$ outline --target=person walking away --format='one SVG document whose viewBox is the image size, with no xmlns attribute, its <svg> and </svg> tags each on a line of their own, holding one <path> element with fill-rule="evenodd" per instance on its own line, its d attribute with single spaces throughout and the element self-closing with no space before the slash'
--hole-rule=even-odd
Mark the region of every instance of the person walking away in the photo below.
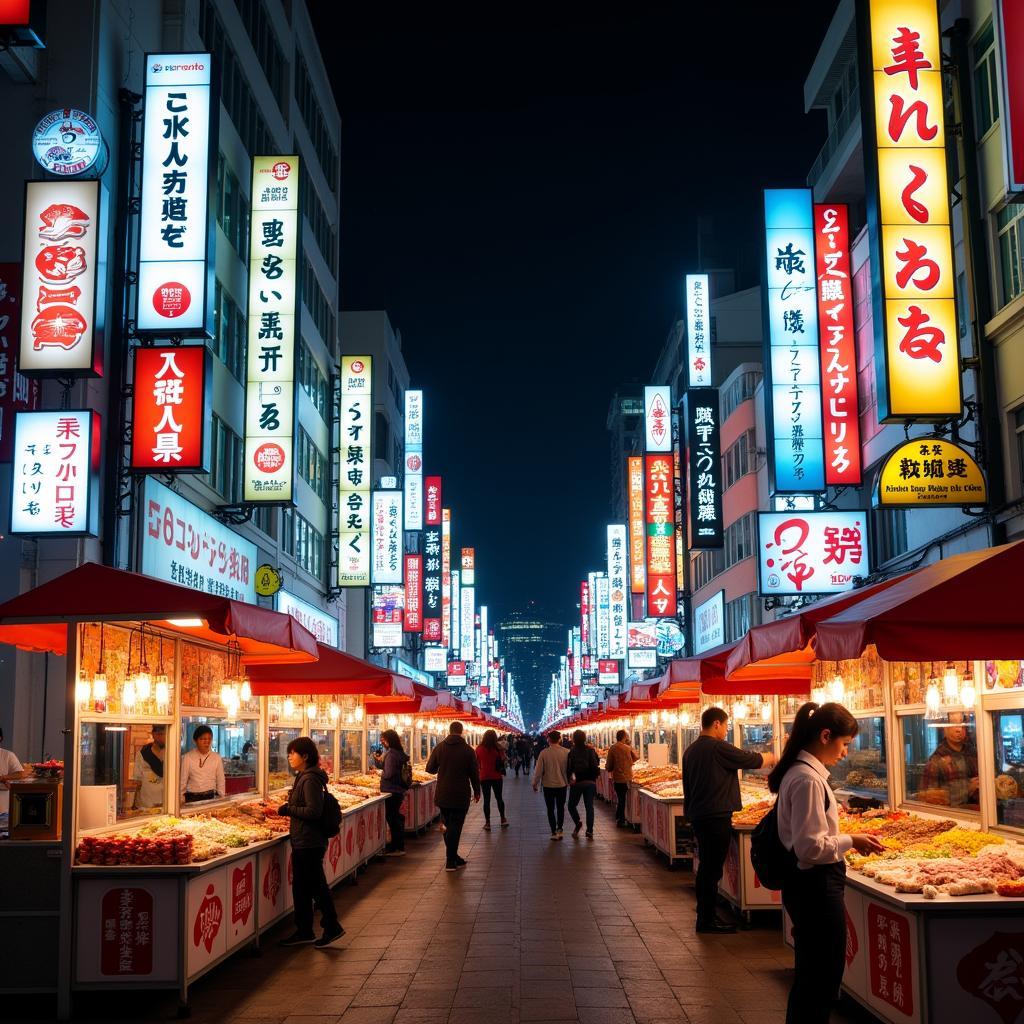
<svg viewBox="0 0 1024 1024">
<path fill-rule="evenodd" d="M 387 729 L 381 735 L 381 741 L 385 748 L 383 755 L 374 755 L 375 762 L 381 769 L 380 792 L 386 796 L 385 805 L 385 816 L 390 834 L 390 840 L 386 847 L 386 856 L 405 856 L 405 818 L 400 811 L 409 787 L 403 781 L 403 766 L 410 760 L 403 747 L 400 737 L 394 729 Z"/>
<path fill-rule="evenodd" d="M 738 770 L 755 770 L 773 767 L 776 762 L 774 755 L 748 752 L 728 742 L 728 714 L 719 707 L 711 707 L 701 715 L 701 733 L 684 753 L 682 770 L 685 813 L 694 831 L 699 857 L 696 879 L 697 933 L 735 933 L 735 926 L 718 919 L 716 913 L 719 884 L 732 839 L 731 813 L 741 809 Z"/>
<path fill-rule="evenodd" d="M 318 948 L 326 948 L 338 941 L 345 933 L 338 919 L 323 868 L 323 861 L 328 843 L 321 824 L 328 776 L 319 766 L 319 750 L 310 737 L 299 736 L 287 745 L 288 765 L 297 773 L 286 802 L 279 808 L 278 813 L 289 818 L 289 834 L 292 847 L 292 887 L 294 907 L 295 933 L 281 942 L 282 947 L 311 943 Z M 314 905 L 320 911 L 323 933 L 318 940 L 313 933 Z"/>
<path fill-rule="evenodd" d="M 518 743 L 523 769 L 524 775 L 529 775 L 531 765 L 533 749 L 529 739 L 525 736 L 520 736 Z"/>
<path fill-rule="evenodd" d="M 505 756 L 501 749 L 495 730 L 489 729 L 484 734 L 475 751 L 483 797 L 483 807 L 485 819 L 484 830 L 491 831 L 490 817 L 491 797 L 493 792 L 500 817 L 501 828 L 509 827 L 509 823 L 505 815 L 505 806 L 503 798 L 503 785 L 505 769 Z"/>
<path fill-rule="evenodd" d="M 479 802 L 481 794 L 479 767 L 474 751 L 464 739 L 462 722 L 454 721 L 450 724 L 448 737 L 434 748 L 426 765 L 426 772 L 438 775 L 435 801 L 439 807 L 444 827 L 444 839 L 446 850 L 446 872 L 456 872 L 468 862 L 457 853 L 471 797 L 474 803 Z"/>
<path fill-rule="evenodd" d="M 535 793 L 542 786 L 552 840 L 561 840 L 563 836 L 563 828 L 566 793 L 568 781 L 566 771 L 569 751 L 561 745 L 561 734 L 557 731 L 552 731 L 548 736 L 548 745 L 536 760 L 532 782 Z"/>
<path fill-rule="evenodd" d="M 611 774 L 617 798 L 616 827 L 626 827 L 626 807 L 629 783 L 633 780 L 633 764 L 639 757 L 629 744 L 627 730 L 621 729 L 616 732 L 616 742 L 610 747 L 605 760 L 605 770 Z"/>
<path fill-rule="evenodd" d="M 570 783 L 568 806 L 568 812 L 574 823 L 573 838 L 577 839 L 583 826 L 578 810 L 579 800 L 583 799 L 586 818 L 586 838 L 591 841 L 594 837 L 594 806 L 597 779 L 600 771 L 598 754 L 595 749 L 587 744 L 585 731 L 576 729 L 572 737 L 572 744 L 567 761 L 567 773 Z"/>
<path fill-rule="evenodd" d="M 787 1006 L 786 1024 L 827 1024 L 844 974 L 846 950 L 844 891 L 846 882 L 845 853 L 852 848 L 863 854 L 884 852 L 876 837 L 866 834 L 844 835 L 839 832 L 839 809 L 829 783 L 829 768 L 846 756 L 849 743 L 858 733 L 858 722 L 844 706 L 832 702 L 819 706 L 809 701 L 799 709 L 782 755 L 769 777 L 769 789 L 778 795 L 777 810 L 778 835 L 783 846 L 794 853 L 795 863 L 782 887 L 782 902 L 792 921 L 795 956 L 794 979 Z"/>
</svg>

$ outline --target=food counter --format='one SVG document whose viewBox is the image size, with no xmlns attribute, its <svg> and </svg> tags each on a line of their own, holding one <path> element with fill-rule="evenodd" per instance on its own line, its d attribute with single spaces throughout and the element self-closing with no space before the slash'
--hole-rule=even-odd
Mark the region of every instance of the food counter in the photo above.
<svg viewBox="0 0 1024 1024">
<path fill-rule="evenodd" d="M 680 783 L 678 794 L 656 793 L 642 787 L 639 791 L 641 810 L 641 831 L 646 843 L 654 847 L 666 856 L 670 867 L 678 861 L 693 860 L 695 849 L 692 829 L 686 819 L 683 808 L 682 788 Z"/>
<path fill-rule="evenodd" d="M 426 773 L 422 765 L 413 765 L 413 787 L 407 792 L 400 811 L 405 817 L 405 833 L 416 833 L 424 830 L 439 817 L 439 809 L 435 803 L 437 778 Z"/>
</svg>

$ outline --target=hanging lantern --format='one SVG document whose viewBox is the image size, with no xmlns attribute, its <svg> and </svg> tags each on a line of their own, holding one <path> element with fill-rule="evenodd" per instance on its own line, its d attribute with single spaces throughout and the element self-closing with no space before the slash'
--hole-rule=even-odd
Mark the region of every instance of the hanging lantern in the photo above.
<svg viewBox="0 0 1024 1024">
<path fill-rule="evenodd" d="M 961 682 L 955 666 L 951 662 L 947 664 L 943 677 L 943 697 L 946 702 L 953 703 L 957 701 L 961 687 Z"/>
<path fill-rule="evenodd" d="M 125 680 L 122 686 L 121 701 L 122 709 L 128 713 L 134 708 L 136 701 L 136 693 L 134 680 L 129 678 Z"/>
<path fill-rule="evenodd" d="M 761 704 L 760 716 L 763 723 L 768 723 L 772 722 L 773 710 L 771 705 L 768 701 Z"/>
<path fill-rule="evenodd" d="M 90 700 L 92 693 L 92 684 L 85 669 L 80 670 L 75 689 L 75 695 L 76 703 L 81 704 L 85 704 Z"/>
<path fill-rule="evenodd" d="M 747 703 L 742 700 L 738 700 L 733 703 L 732 710 L 732 716 L 736 721 L 741 722 L 746 720 L 749 714 L 749 709 Z"/>
<path fill-rule="evenodd" d="M 341 713 L 341 708 L 337 703 L 331 702 L 329 709 L 330 718 L 333 722 L 337 722 Z"/>
<path fill-rule="evenodd" d="M 828 697 L 830 701 L 837 703 L 842 703 L 845 699 L 845 685 L 842 676 L 837 673 L 828 686 Z"/>
<path fill-rule="evenodd" d="M 317 715 L 317 707 L 315 703 L 309 702 L 306 706 L 306 718 L 312 721 L 316 719 Z"/>
<path fill-rule="evenodd" d="M 294 717 L 295 711 L 295 704 L 293 699 L 289 697 L 286 697 L 283 703 L 283 707 L 282 708 L 284 717 L 290 719 Z"/>
<path fill-rule="evenodd" d="M 248 703 L 252 698 L 251 682 L 248 676 L 243 676 L 240 683 L 239 692 L 240 700 L 244 703 Z"/>
</svg>

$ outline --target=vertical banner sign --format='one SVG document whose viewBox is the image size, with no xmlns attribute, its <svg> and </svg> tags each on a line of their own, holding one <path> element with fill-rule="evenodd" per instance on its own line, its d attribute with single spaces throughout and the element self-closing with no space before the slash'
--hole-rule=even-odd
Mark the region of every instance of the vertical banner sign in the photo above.
<svg viewBox="0 0 1024 1024">
<path fill-rule="evenodd" d="M 408 390 L 405 394 L 405 414 L 404 418 L 405 452 L 404 486 L 405 500 L 405 519 L 404 528 L 409 531 L 417 531 L 423 529 L 423 392 L 419 390 Z"/>
<path fill-rule="evenodd" d="M 15 418 L 10 527 L 11 534 L 77 536 L 95 535 L 97 531 L 99 496 L 98 474 L 101 445 L 99 416 L 91 410 L 18 412 Z"/>
<path fill-rule="evenodd" d="M 707 274 L 687 274 L 686 279 L 686 309 L 688 368 L 688 387 L 710 387 L 712 383 L 710 319 L 709 286 L 709 278 Z"/>
<path fill-rule="evenodd" d="M 416 633 L 422 632 L 423 624 L 423 590 L 422 555 L 408 554 L 404 556 L 404 570 L 405 602 L 403 632 Z"/>
<path fill-rule="evenodd" d="M 672 486 L 672 455 L 654 454 L 645 456 L 647 559 L 646 585 L 648 613 L 653 617 L 667 618 L 676 616 L 674 516 Z"/>
<path fill-rule="evenodd" d="M 671 452 L 671 391 L 669 386 L 645 386 L 645 451 L 654 453 Z"/>
<path fill-rule="evenodd" d="M 463 586 L 461 591 L 460 600 L 460 653 L 464 660 L 473 661 L 475 657 L 474 643 L 475 609 L 475 586 Z"/>
<path fill-rule="evenodd" d="M 863 0 L 859 4 L 863 134 L 864 138 L 868 226 L 872 250 L 872 286 L 878 414 L 880 422 L 914 419 L 937 420 L 960 416 L 962 405 L 958 327 L 955 300 L 949 187 L 947 181 L 940 33 L 936 0 Z"/>
<path fill-rule="evenodd" d="M 397 490 L 375 490 L 372 496 L 372 548 L 371 581 L 374 585 L 385 584 L 399 585 L 403 583 L 402 492 Z"/>
<path fill-rule="evenodd" d="M 339 501 L 339 544 L 338 585 L 342 587 L 364 587 L 370 585 L 370 496 L 372 477 L 372 425 L 373 419 L 372 356 L 343 356 L 341 362 L 340 460 Z"/>
<path fill-rule="evenodd" d="M 425 480 L 424 494 L 425 514 L 425 525 L 430 526 L 440 526 L 442 519 L 442 481 L 440 476 L 427 476 Z"/>
<path fill-rule="evenodd" d="M 423 635 L 424 640 L 431 643 L 440 644 L 442 639 L 442 595 L 441 590 L 442 568 L 442 532 L 440 524 L 426 526 L 423 533 L 424 577 L 424 612 Z"/>
<path fill-rule="evenodd" d="M 851 264 L 849 246 L 848 207 L 842 204 L 815 204 L 814 208 L 815 250 L 823 393 L 822 404 L 825 451 L 825 483 L 834 486 L 859 485 L 862 480 Z"/>
<path fill-rule="evenodd" d="M 480 606 L 478 657 L 477 663 L 481 692 L 486 694 L 488 686 L 488 674 L 489 670 L 488 657 L 488 606 Z"/>
<path fill-rule="evenodd" d="M 294 432 L 296 372 L 296 356 L 299 335 L 297 265 L 299 246 L 299 158 L 295 156 L 255 156 L 252 162 L 245 446 L 243 493 L 245 502 L 287 503 L 292 501 L 294 478 Z"/>
<path fill-rule="evenodd" d="M 134 350 L 135 364 L 133 386 L 131 469 L 164 473 L 185 472 L 208 472 L 210 464 L 210 417 L 212 361 L 206 345 L 141 347 Z"/>
<path fill-rule="evenodd" d="M 442 600 L 442 636 L 441 643 L 446 649 L 450 648 L 451 642 L 451 509 L 443 508 L 442 513 L 442 563 L 441 578 Z"/>
<path fill-rule="evenodd" d="M 629 456 L 627 462 L 629 542 L 630 590 L 632 594 L 644 594 L 646 586 L 645 562 L 646 558 L 644 494 L 644 471 L 643 458 L 639 456 Z"/>
<path fill-rule="evenodd" d="M 995 5 L 998 29 L 997 48 L 1001 64 L 1003 132 L 1005 143 L 1006 184 L 1009 191 L 1017 192 L 1024 191 L 1024 8 L 1018 0 L 996 0 Z"/>
<path fill-rule="evenodd" d="M 582 644 L 584 649 L 589 649 L 590 643 L 590 632 L 591 602 L 589 581 L 581 581 L 580 586 L 580 604 L 581 634 Z"/>
<path fill-rule="evenodd" d="M 470 587 L 475 586 L 475 549 L 465 547 L 461 549 L 461 559 L 462 581 L 465 586 Z"/>
<path fill-rule="evenodd" d="M 461 656 L 461 570 L 451 569 L 450 574 L 450 614 L 449 618 L 450 640 L 450 647 L 457 658 Z"/>
<path fill-rule="evenodd" d="M 0 462 L 12 462 L 14 418 L 16 412 L 37 409 L 39 401 L 40 383 L 21 374 L 18 354 L 22 309 L 22 266 L 16 263 L 0 263 Z"/>
<path fill-rule="evenodd" d="M 100 269 L 106 250 L 101 214 L 105 205 L 103 187 L 99 180 L 26 182 L 22 296 L 26 307 L 21 320 L 19 363 L 22 373 L 42 376 L 101 375 L 103 352 L 101 325 L 107 276 Z"/>
<path fill-rule="evenodd" d="M 607 526 L 607 571 L 609 586 L 609 647 L 608 658 L 625 659 L 627 648 L 628 598 L 629 592 L 627 574 L 627 533 L 625 525 L 613 524 Z"/>
<path fill-rule="evenodd" d="M 764 196 L 766 243 L 765 333 L 767 368 L 771 385 L 766 394 L 770 439 L 769 447 L 774 493 L 823 491 L 825 486 L 821 404 L 821 383 L 815 277 L 812 199 L 810 189 L 765 189 Z"/>
<path fill-rule="evenodd" d="M 596 643 L 593 645 L 597 658 L 601 659 L 610 657 L 610 592 L 608 576 L 604 574 L 599 574 L 596 580 L 596 612 L 597 630 Z"/>
<path fill-rule="evenodd" d="M 600 574 L 591 571 L 588 575 L 588 585 L 589 599 L 588 603 L 589 615 L 589 644 L 582 641 L 582 627 L 580 630 L 582 652 L 588 654 L 596 650 L 598 625 L 597 620 L 597 579 Z"/>
<path fill-rule="evenodd" d="M 678 412 L 673 412 L 672 421 L 673 445 L 673 493 L 676 553 L 676 570 L 677 604 L 681 602 L 686 589 L 686 573 L 687 561 L 685 549 L 686 527 L 686 514 L 684 510 L 686 502 L 681 464 L 684 440 L 682 435 L 681 418 Z"/>
<path fill-rule="evenodd" d="M 146 55 L 138 283 L 137 288 L 137 331 L 164 335 L 203 334 L 212 336 L 212 275 L 215 235 L 211 225 L 210 198 L 216 195 L 216 163 L 219 99 L 209 53 L 151 54 Z"/>
<path fill-rule="evenodd" d="M 714 388 L 688 390 L 685 399 L 686 435 L 688 458 L 689 504 L 689 548 L 694 549 L 721 548 L 723 544 L 723 526 L 719 400 L 719 391 Z"/>
</svg>

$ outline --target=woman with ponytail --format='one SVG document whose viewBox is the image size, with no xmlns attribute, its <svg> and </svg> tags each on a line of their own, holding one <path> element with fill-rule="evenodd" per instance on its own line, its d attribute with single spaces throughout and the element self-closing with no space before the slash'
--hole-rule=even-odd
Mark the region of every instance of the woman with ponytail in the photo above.
<svg viewBox="0 0 1024 1024">
<path fill-rule="evenodd" d="M 849 743 L 858 733 L 858 723 L 846 708 L 833 702 L 819 706 L 810 701 L 800 708 L 781 758 L 769 776 L 769 789 L 778 794 L 777 809 L 778 833 L 783 846 L 795 854 L 796 866 L 782 887 L 782 901 L 792 921 L 795 952 L 795 975 L 787 1006 L 787 1024 L 827 1024 L 842 981 L 845 964 L 846 940 L 844 897 L 846 874 L 844 856 L 852 847 L 863 853 L 883 852 L 880 844 L 872 835 L 841 835 L 837 802 L 828 783 L 830 767 L 846 756 Z"/>
</svg>

